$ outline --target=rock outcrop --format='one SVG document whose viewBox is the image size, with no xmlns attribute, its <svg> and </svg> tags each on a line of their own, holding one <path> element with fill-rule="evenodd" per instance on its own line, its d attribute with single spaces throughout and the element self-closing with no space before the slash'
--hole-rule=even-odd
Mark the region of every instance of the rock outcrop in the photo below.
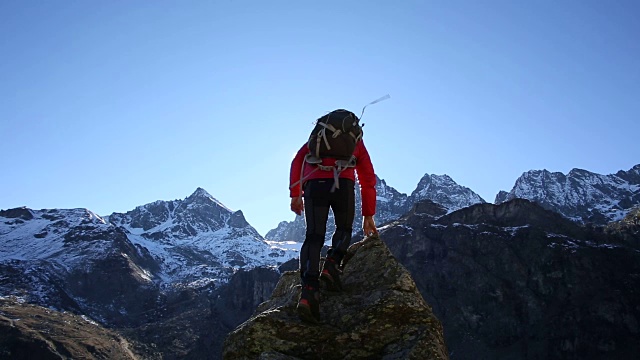
<svg viewBox="0 0 640 360">
<path fill-rule="evenodd" d="M 379 237 L 374 236 L 352 245 L 348 251 L 343 279 L 345 291 L 341 293 L 331 293 L 321 289 L 321 324 L 316 326 L 301 322 L 296 315 L 295 309 L 300 291 L 298 272 L 288 272 L 283 274 L 270 299 L 259 306 L 253 317 L 229 334 L 225 342 L 223 359 L 437 359 L 449 359 L 444 341 L 441 324 L 424 300 L 407 270 L 399 264 Z"/>
</svg>

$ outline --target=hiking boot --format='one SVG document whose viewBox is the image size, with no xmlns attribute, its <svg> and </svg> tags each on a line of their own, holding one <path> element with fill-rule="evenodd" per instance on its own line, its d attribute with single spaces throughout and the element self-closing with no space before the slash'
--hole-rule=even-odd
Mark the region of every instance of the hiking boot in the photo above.
<svg viewBox="0 0 640 360">
<path fill-rule="evenodd" d="M 332 257 L 327 257 L 323 265 L 323 269 L 321 273 L 320 278 L 324 282 L 326 286 L 328 291 L 338 292 L 342 292 L 342 285 L 340 279 L 342 272 L 336 262 Z"/>
<path fill-rule="evenodd" d="M 303 285 L 301 295 L 296 309 L 299 317 L 302 320 L 309 323 L 318 324 L 320 323 L 319 305 L 319 294 L 318 289 L 308 285 Z"/>
</svg>

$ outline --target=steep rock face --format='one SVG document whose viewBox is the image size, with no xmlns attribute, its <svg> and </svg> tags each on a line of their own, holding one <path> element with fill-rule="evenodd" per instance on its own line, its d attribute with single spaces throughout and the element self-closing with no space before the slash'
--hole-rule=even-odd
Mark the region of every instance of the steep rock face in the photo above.
<svg viewBox="0 0 640 360">
<path fill-rule="evenodd" d="M 162 352 L 162 359 L 221 359 L 223 342 L 226 335 L 237 326 L 248 319 L 259 304 L 268 298 L 278 282 L 280 274 L 276 269 L 255 268 L 236 272 L 227 283 L 220 286 L 211 285 L 198 289 L 188 288 L 168 293 L 160 306 L 149 309 L 148 321 L 138 327 L 122 329 L 122 333 L 129 338 Z"/>
<path fill-rule="evenodd" d="M 478 203 L 486 203 L 481 197 L 468 188 L 459 185 L 447 175 L 433 175 L 425 174 L 410 196 L 399 192 L 388 184 L 384 180 L 377 177 L 376 189 L 377 193 L 375 223 L 381 225 L 393 220 L 397 219 L 411 209 L 414 204 L 422 200 L 428 199 L 440 204 L 448 210 L 452 211 Z M 305 233 L 305 224 L 303 216 L 297 216 L 292 222 L 284 221 L 278 224 L 277 228 L 268 232 L 265 238 L 281 241 L 304 241 Z M 353 227 L 354 235 L 360 231 L 362 217 L 360 192 L 356 188 L 356 213 Z M 328 241 L 335 230 L 333 217 L 331 213 L 327 227 L 326 240 Z"/>
<path fill-rule="evenodd" d="M 418 291 L 408 272 L 396 261 L 382 241 L 376 236 L 350 246 L 343 282 L 346 290 L 342 293 L 329 293 L 322 290 L 321 307 L 322 324 L 317 326 L 302 323 L 295 314 L 295 308 L 300 291 L 298 274 L 294 272 L 284 273 L 270 300 L 260 305 L 252 318 L 230 333 L 225 342 L 223 359 L 254 359 L 261 358 L 284 359 L 356 359 L 371 358 L 416 359 L 447 359 L 448 355 L 442 336 L 442 327 Z"/>
<path fill-rule="evenodd" d="M 67 313 L 63 313 L 33 305 L 25 304 L 9 298 L 0 298 L 0 357 L 10 359 L 135 359 L 143 358 L 148 359 L 161 359 L 158 354 L 144 347 L 138 346 L 114 332 L 106 329 L 95 323 L 85 318 Z"/>
<path fill-rule="evenodd" d="M 420 291 L 443 324 L 446 341 L 453 358 L 505 359 L 522 358 L 567 359 L 633 358 L 640 350 L 640 264 L 639 237 L 630 230 L 625 237 L 614 228 L 604 232 L 602 228 L 584 227 L 526 200 L 516 199 L 499 205 L 479 204 L 445 215 L 433 205 L 422 205 L 422 210 L 416 211 L 382 229 L 380 233 L 393 253 L 412 274 Z"/>
<path fill-rule="evenodd" d="M 496 197 L 495 202 L 497 204 L 516 198 L 523 198 L 536 202 L 546 209 L 555 211 L 571 219 L 581 222 L 588 222 L 596 224 L 604 224 L 622 219 L 632 208 L 640 206 L 640 164 L 627 171 L 620 171 L 616 174 L 602 175 L 579 169 L 573 169 L 567 175 L 557 172 L 550 172 L 546 170 L 534 170 L 526 172 L 518 179 L 510 192 L 501 191 Z"/>
<path fill-rule="evenodd" d="M 220 301 L 216 303 L 216 308 L 225 324 L 232 328 L 236 326 L 249 318 L 258 306 L 260 304 L 269 299 L 280 277 L 280 273 L 276 270 L 263 268 L 256 268 L 246 271 L 240 271 L 236 273 L 225 287 L 220 292 Z"/>
</svg>

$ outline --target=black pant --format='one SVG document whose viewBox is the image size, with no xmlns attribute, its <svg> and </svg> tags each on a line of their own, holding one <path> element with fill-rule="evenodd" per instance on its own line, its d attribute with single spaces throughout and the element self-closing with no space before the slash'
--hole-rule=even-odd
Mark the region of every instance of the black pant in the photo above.
<svg viewBox="0 0 640 360">
<path fill-rule="evenodd" d="M 304 187 L 304 201 L 306 228 L 306 236 L 300 254 L 300 270 L 303 283 L 318 287 L 320 254 L 324 243 L 327 222 L 330 208 L 333 210 L 336 228 L 332 238 L 332 244 L 329 254 L 339 264 L 350 243 L 355 210 L 354 180 L 339 178 L 339 188 L 331 192 L 334 183 L 334 179 L 315 179 L 307 181 Z"/>
</svg>

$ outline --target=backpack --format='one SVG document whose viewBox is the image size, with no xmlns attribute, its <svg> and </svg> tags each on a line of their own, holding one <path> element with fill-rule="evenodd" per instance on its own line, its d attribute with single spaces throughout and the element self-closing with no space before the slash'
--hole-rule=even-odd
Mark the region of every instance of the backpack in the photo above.
<svg viewBox="0 0 640 360">
<path fill-rule="evenodd" d="M 308 147 L 310 152 L 305 161 L 317 164 L 322 163 L 322 159 L 327 157 L 342 161 L 353 162 L 353 153 L 358 142 L 362 139 L 363 133 L 358 117 L 353 113 L 347 110 L 342 109 L 338 109 L 327 114 L 318 119 L 315 126 L 310 135 L 308 142 Z"/>
<path fill-rule="evenodd" d="M 308 142 L 309 153 L 305 156 L 303 164 L 301 168 L 300 179 L 294 183 L 289 185 L 291 189 L 295 186 L 300 186 L 300 194 L 302 194 L 302 186 L 304 182 L 311 174 L 303 178 L 304 170 L 304 162 L 318 166 L 311 173 L 319 170 L 328 171 L 332 171 L 334 176 L 334 182 L 331 192 L 339 187 L 339 176 L 342 171 L 348 168 L 356 166 L 356 159 L 353 153 L 358 142 L 362 139 L 363 135 L 362 127 L 359 123 L 360 119 L 353 113 L 347 110 L 341 109 L 337 109 L 327 114 L 318 119 L 315 126 L 310 135 Z M 371 102 L 362 108 L 361 118 L 367 106 L 378 103 L 391 97 L 388 94 Z M 322 158 L 332 158 L 336 159 L 335 165 L 329 166 L 322 165 Z"/>
</svg>

